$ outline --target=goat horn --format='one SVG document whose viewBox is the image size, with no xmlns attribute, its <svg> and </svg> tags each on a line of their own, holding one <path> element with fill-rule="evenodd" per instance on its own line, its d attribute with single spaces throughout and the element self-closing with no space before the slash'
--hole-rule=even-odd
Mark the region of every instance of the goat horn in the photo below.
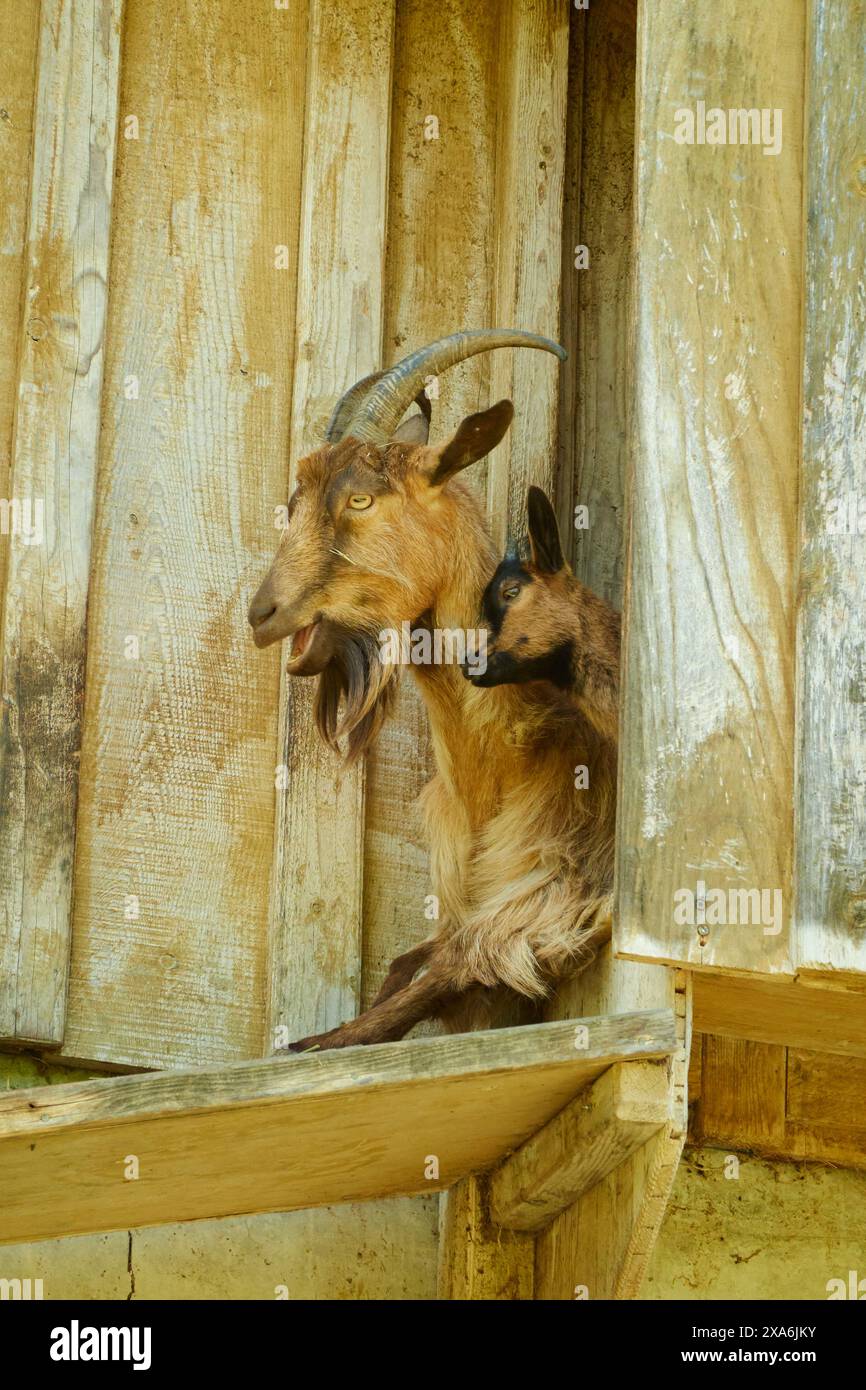
<svg viewBox="0 0 866 1390">
<path fill-rule="evenodd" d="M 378 371 L 363 378 L 346 391 L 334 408 L 325 433 L 326 442 L 331 443 L 339 442 L 347 433 L 346 427 L 356 409 L 370 390 L 385 375 L 384 371 Z M 432 414 L 432 407 L 426 391 L 422 389 L 414 398 L 429 425 Z"/>
<path fill-rule="evenodd" d="M 518 562 L 520 558 L 519 546 L 516 540 L 509 536 L 507 541 L 504 560 L 508 562 Z"/>
<path fill-rule="evenodd" d="M 363 382 L 346 395 L 352 395 L 351 409 L 342 410 L 343 402 L 338 405 L 334 418 L 339 414 L 343 433 L 371 443 L 387 443 L 408 406 L 421 392 L 427 376 L 436 375 L 475 354 L 501 347 L 530 347 L 549 351 L 565 362 L 567 353 L 560 345 L 540 335 L 515 329 L 480 329 L 454 334 L 419 349 L 379 375 L 368 389 Z"/>
<path fill-rule="evenodd" d="M 326 440 L 330 443 L 338 442 L 346 433 L 345 427 L 363 398 L 382 377 L 385 372 L 379 371 L 365 376 L 348 389 L 339 400 L 332 413 L 325 434 Z"/>
</svg>

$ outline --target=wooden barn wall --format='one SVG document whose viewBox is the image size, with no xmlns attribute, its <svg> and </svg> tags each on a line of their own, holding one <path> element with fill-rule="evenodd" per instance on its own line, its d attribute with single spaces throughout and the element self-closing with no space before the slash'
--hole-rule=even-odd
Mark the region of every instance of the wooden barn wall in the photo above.
<svg viewBox="0 0 866 1390">
<path fill-rule="evenodd" d="M 513 323 L 558 337 L 563 296 L 578 296 L 572 250 L 580 213 L 582 17 L 561 5 L 514 0 L 499 11 L 451 0 L 431 9 L 418 0 L 354 0 L 336 10 L 319 0 L 240 13 L 231 0 L 165 7 L 152 0 L 100 0 L 100 43 L 111 30 L 118 54 L 106 76 L 117 110 L 101 405 L 92 439 L 98 448 L 87 604 L 87 639 L 77 816 L 64 833 L 75 838 L 69 990 L 63 1029 L 40 1037 L 69 1061 L 121 1067 L 165 1067 L 253 1056 L 269 1050 L 276 1025 L 296 1031 L 334 1023 L 370 1000 L 391 957 L 429 932 L 427 859 L 411 803 L 429 773 L 426 722 L 410 679 L 402 682 L 397 713 L 362 772 L 344 774 L 309 734 L 308 688 L 281 689 L 280 652 L 256 652 L 248 636 L 245 608 L 275 549 L 274 509 L 286 500 L 293 459 L 315 442 L 333 398 L 355 377 L 457 327 Z M 560 424 L 559 403 L 580 397 L 576 357 L 563 372 L 543 354 L 502 354 L 469 362 L 440 381 L 433 426 L 440 437 L 494 397 L 510 393 L 519 407 L 512 440 L 473 476 L 498 535 L 524 529 L 525 485 L 532 479 L 555 491 L 576 457 L 577 437 Z M 59 62 L 73 62 L 57 35 L 80 32 L 77 0 L 15 6 L 13 120 L 0 130 L 10 149 L 3 176 L 11 190 L 0 305 L 12 326 L 21 323 L 39 27 Z M 0 400 L 8 466 L 15 449 L 14 399 L 22 371 L 6 358 Z M 59 1019 L 65 993 L 55 973 L 47 990 Z M 290 787 L 274 789 L 284 767 Z"/>
</svg>

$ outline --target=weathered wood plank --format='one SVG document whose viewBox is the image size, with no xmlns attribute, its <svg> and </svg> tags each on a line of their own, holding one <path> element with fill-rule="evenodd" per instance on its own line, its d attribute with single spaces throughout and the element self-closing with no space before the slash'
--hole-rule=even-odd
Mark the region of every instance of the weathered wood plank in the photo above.
<svg viewBox="0 0 866 1390">
<path fill-rule="evenodd" d="M 496 213 L 494 314 L 498 326 L 532 330 L 556 340 L 559 332 L 568 75 L 569 8 L 537 4 L 532 0 L 512 0 L 501 15 L 496 174 Z M 488 464 L 488 502 L 493 536 L 502 543 L 507 533 L 526 534 L 526 488 L 533 482 L 554 496 L 560 368 L 556 359 L 542 352 L 494 352 L 490 366 L 490 400 L 507 397 L 515 401 L 515 422 Z"/>
<path fill-rule="evenodd" d="M 491 7 L 450 0 L 432 7 L 423 0 L 408 0 L 398 6 L 396 20 L 384 317 L 384 361 L 389 363 L 459 328 L 490 327 L 492 286 L 490 245 L 494 234 L 497 23 Z M 371 1003 L 393 958 L 431 933 L 435 906 L 425 900 L 431 891 L 426 848 L 414 803 L 432 768 L 426 715 L 409 672 L 402 677 L 394 711 L 367 757 L 364 816 L 363 1007 Z M 487 406 L 490 359 L 483 353 L 451 370 L 432 385 L 432 439 L 446 439 L 464 416 Z M 480 467 L 466 474 L 469 483 L 481 487 Z M 455 247 L 459 247 L 460 275 L 454 275 Z M 440 1027 L 432 1023 L 418 1026 L 423 1033 Z"/>
<path fill-rule="evenodd" d="M 810 7 L 807 106 L 805 295 L 803 371 L 800 586 L 797 642 L 798 670 L 795 902 L 797 964 L 800 971 L 866 972 L 866 615 L 866 404 L 862 384 L 866 375 L 866 304 L 863 293 L 863 267 L 866 260 L 866 150 L 863 135 L 866 76 L 863 63 L 851 60 L 866 47 L 866 8 L 861 4 L 834 5 L 826 0 L 814 0 Z"/>
<path fill-rule="evenodd" d="M 128 1065 L 177 1067 L 262 1054 L 269 874 L 273 842 L 279 655 L 254 650 L 245 611 L 275 547 L 274 507 L 285 499 L 305 70 L 306 6 L 243 12 L 230 0 L 207 5 L 136 0 L 124 25 L 123 134 L 119 144 L 113 239 L 112 297 L 94 557 L 66 1056 Z"/>
<path fill-rule="evenodd" d="M 534 1238 L 530 1235 L 498 1228 L 490 1221 L 487 1210 L 486 1185 L 483 1179 L 471 1174 L 441 1196 L 437 1299 L 452 1301 L 531 1300 L 533 1296 L 534 1270 Z"/>
<path fill-rule="evenodd" d="M 538 1231 L 627 1159 L 663 1125 L 670 1115 L 668 1068 L 659 1063 L 628 1063 L 611 1067 L 546 1126 L 529 1139 L 490 1176 L 489 1207 L 492 1223 L 512 1230 Z"/>
<path fill-rule="evenodd" d="M 69 965 L 72 882 L 86 639 L 86 618 L 99 434 L 108 287 L 109 228 L 117 126 L 122 0 L 44 0 L 41 9 L 27 251 L 28 262 L 19 345 L 16 413 L 10 492 L 24 510 L 20 534 L 11 535 L 4 597 L 2 715 L 0 749 L 0 1036 L 57 1045 L 63 1038 Z"/>
<path fill-rule="evenodd" d="M 694 971 L 695 1028 L 703 1033 L 811 1048 L 840 1055 L 866 1056 L 866 993 L 845 988 L 823 989 L 771 978 L 726 976 Z"/>
<path fill-rule="evenodd" d="M 793 624 L 799 398 L 804 7 L 756 7 L 744 0 L 725 0 L 709 8 L 675 0 L 640 8 L 638 69 L 636 344 L 631 531 L 625 647 L 622 765 L 626 768 L 619 811 L 617 950 L 631 957 L 771 973 L 793 973 L 790 948 L 793 763 Z M 698 98 L 709 108 L 725 94 L 744 108 L 767 109 L 781 138 L 780 152 L 765 154 L 762 144 L 699 144 Z M 678 923 L 674 915 L 680 889 L 699 897 L 701 882 L 710 890 L 767 893 L 767 900 L 726 900 L 722 921 Z M 678 143 L 674 133 L 689 136 L 683 111 L 693 113 L 696 144 Z"/>
<path fill-rule="evenodd" d="M 0 1184 L 4 1193 L 0 1238 L 9 1241 L 264 1210 L 281 1210 L 402 1193 L 438 1190 L 493 1163 L 560 1110 L 580 1089 L 616 1061 L 669 1056 L 677 1042 L 671 1012 L 662 1010 L 608 1019 L 583 1019 L 585 1046 L 576 1047 L 575 1023 L 562 1023 L 260 1061 L 188 1072 L 167 1072 L 19 1091 L 0 1097 Z M 138 1180 L 126 1179 L 127 1154 L 138 1160 Z"/>
<path fill-rule="evenodd" d="M 394 28 L 394 0 L 374 5 L 362 0 L 331 6 L 324 0 L 311 0 L 296 333 L 297 346 L 290 442 L 292 465 L 320 441 L 331 408 L 342 390 L 381 364 L 382 348 L 389 128 Z M 312 683 L 282 677 L 278 762 L 288 768 L 288 789 L 278 797 L 271 900 L 268 1032 L 271 1047 L 279 1029 L 293 1036 L 326 1030 L 356 1013 L 360 1002 L 364 776 L 363 767 L 346 771 L 320 742 L 312 719 Z"/>
<path fill-rule="evenodd" d="M 3 211 L 3 230 L 0 239 L 0 323 L 6 328 L 8 348 L 0 361 L 0 497 L 10 501 L 9 483 L 13 451 L 15 403 L 18 392 L 18 333 L 24 284 L 33 127 L 36 86 L 36 64 L 39 35 L 39 6 L 19 4 L 19 0 L 0 0 L 0 30 L 4 38 L 4 59 L 0 84 L 0 105 L 5 113 L 0 121 L 0 205 Z M 0 593 L 4 582 L 8 553 L 6 533 L 0 533 Z M 3 646 L 0 642 L 0 667 L 2 671 Z"/>
</svg>

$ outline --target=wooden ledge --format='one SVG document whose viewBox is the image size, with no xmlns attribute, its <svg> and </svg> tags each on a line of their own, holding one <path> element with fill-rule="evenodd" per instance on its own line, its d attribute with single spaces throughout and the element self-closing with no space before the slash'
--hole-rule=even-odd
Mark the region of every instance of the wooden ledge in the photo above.
<svg viewBox="0 0 866 1390">
<path fill-rule="evenodd" d="M 662 1009 L 325 1053 L 272 1058 L 223 1067 L 119 1077 L 11 1092 L 0 1098 L 0 1241 L 12 1242 L 227 1215 L 291 1209 L 447 1188 L 469 1173 L 489 1167 L 526 1140 L 615 1062 L 668 1057 L 676 1047 L 674 1011 Z"/>
</svg>

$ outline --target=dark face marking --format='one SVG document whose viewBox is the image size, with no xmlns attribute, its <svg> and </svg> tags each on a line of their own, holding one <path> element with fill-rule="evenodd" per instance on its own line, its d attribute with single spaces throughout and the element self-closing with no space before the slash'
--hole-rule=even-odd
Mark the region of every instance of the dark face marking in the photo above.
<svg viewBox="0 0 866 1390">
<path fill-rule="evenodd" d="M 513 652 L 495 652 L 488 659 L 486 670 L 482 673 L 468 677 L 475 686 L 487 688 L 503 684 L 521 684 L 540 680 L 548 681 L 562 689 L 568 689 L 572 682 L 572 659 L 575 645 L 569 640 L 541 655 L 522 659 Z"/>
<path fill-rule="evenodd" d="M 494 638 L 499 635 L 505 614 L 509 605 L 522 589 L 533 582 L 532 577 L 519 560 L 504 560 L 499 565 L 487 587 L 482 598 L 482 613 Z"/>
</svg>

